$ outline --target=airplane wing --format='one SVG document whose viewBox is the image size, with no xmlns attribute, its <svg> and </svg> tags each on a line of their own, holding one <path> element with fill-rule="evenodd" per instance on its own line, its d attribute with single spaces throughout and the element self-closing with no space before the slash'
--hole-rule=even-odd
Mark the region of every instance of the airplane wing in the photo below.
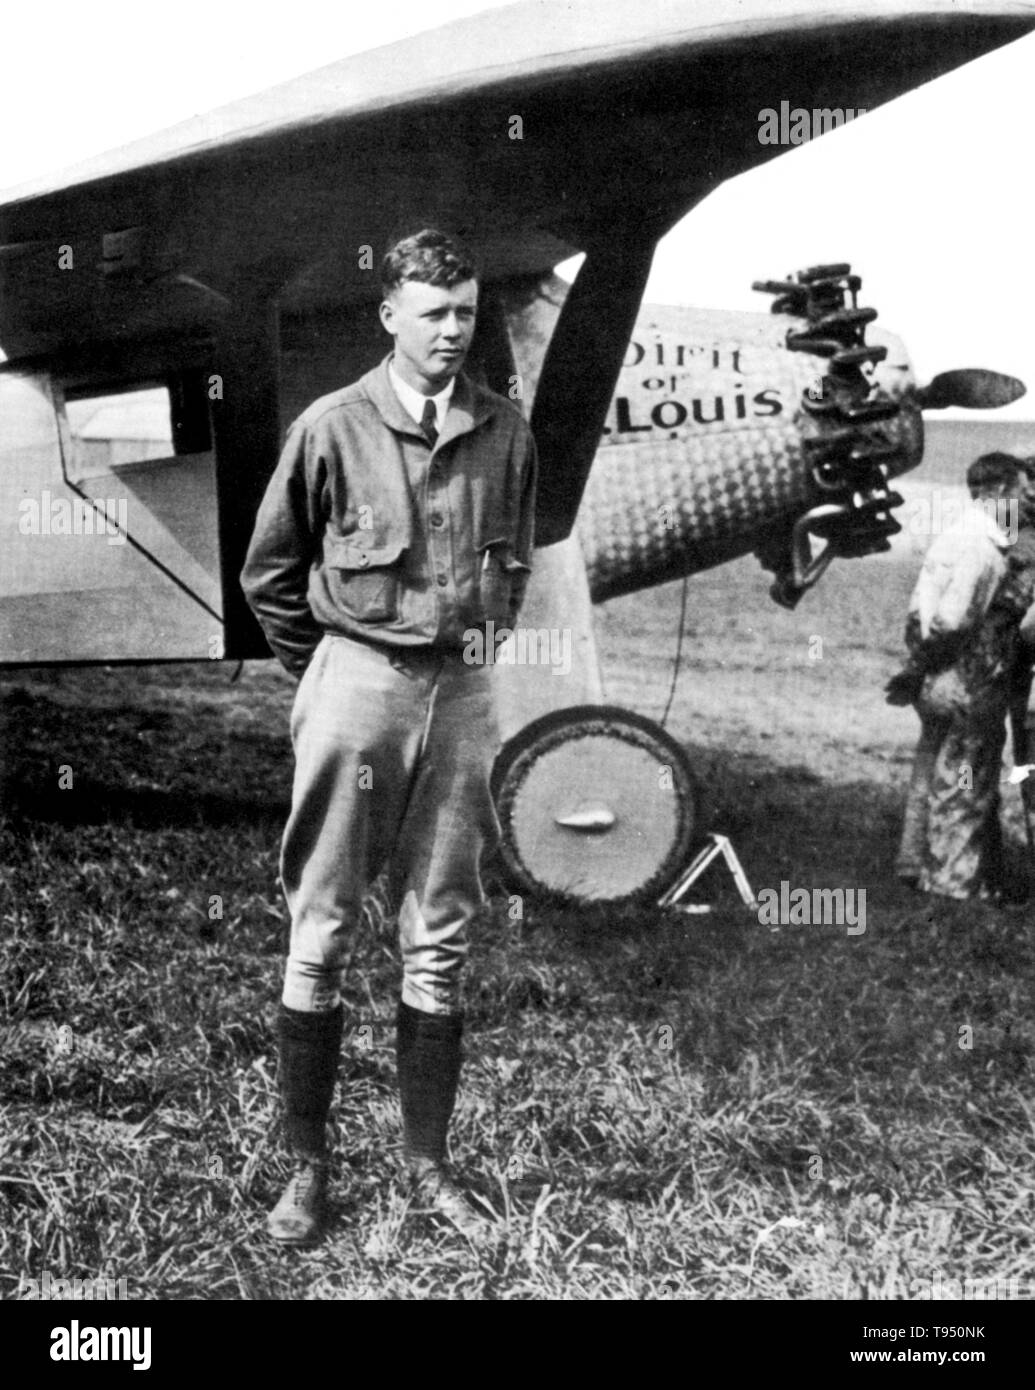
<svg viewBox="0 0 1035 1390">
<path fill-rule="evenodd" d="M 977 0 L 823 0 L 820 4 L 777 0 L 667 0 L 636 8 L 621 0 L 525 0 L 329 66 L 9 193 L 0 208 L 0 242 L 5 262 L 19 269 L 19 284 L 4 287 L 16 302 L 35 241 L 50 249 L 57 235 L 111 272 L 127 244 L 103 247 L 103 236 L 139 227 L 131 255 L 231 295 L 259 281 L 277 283 L 282 309 L 374 298 L 376 277 L 360 263 L 359 248 L 372 244 L 375 254 L 398 227 L 426 214 L 478 242 L 489 278 L 545 270 L 559 259 L 635 227 L 640 243 L 660 235 L 715 185 L 780 153 L 759 140 L 759 112 L 786 100 L 792 107 L 867 110 L 1035 28 L 1035 5 Z M 48 323 L 42 311 L 22 326 L 12 304 L 5 315 L 1 345 L 9 356 L 78 336 L 83 322 Z M 113 317 L 78 275 L 52 296 L 101 336 Z"/>
<path fill-rule="evenodd" d="M 279 324 L 307 314 L 360 310 L 378 299 L 377 261 L 391 235 L 433 222 L 466 237 L 481 255 L 487 284 L 538 274 L 577 250 L 588 254 L 549 345 L 532 413 L 542 463 L 537 540 L 545 545 L 570 533 L 659 237 L 716 185 L 780 152 L 759 140 L 759 112 L 787 100 L 793 108 L 867 110 L 1035 28 L 1035 5 L 974 0 L 740 0 L 664 0 L 638 7 L 621 0 L 526 0 L 327 67 L 14 192 L 0 206 L 0 347 L 9 359 L 67 361 L 71 373 L 136 344 L 161 358 L 163 344 L 215 339 L 227 364 L 219 503 L 225 591 L 236 574 L 265 479 L 275 460 L 283 423 L 277 403 Z M 230 618 L 249 621 L 241 601 Z"/>
</svg>

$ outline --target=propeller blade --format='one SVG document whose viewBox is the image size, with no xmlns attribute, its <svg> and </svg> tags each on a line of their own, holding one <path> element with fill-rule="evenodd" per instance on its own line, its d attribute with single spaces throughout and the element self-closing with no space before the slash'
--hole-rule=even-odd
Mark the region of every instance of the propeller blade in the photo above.
<svg viewBox="0 0 1035 1390">
<path fill-rule="evenodd" d="M 1025 394 L 1027 388 L 1019 379 L 986 369 L 971 368 L 953 370 L 938 374 L 926 388 L 920 388 L 917 394 L 921 409 L 940 409 L 952 406 L 973 409 L 994 409 L 1010 404 Z"/>
</svg>

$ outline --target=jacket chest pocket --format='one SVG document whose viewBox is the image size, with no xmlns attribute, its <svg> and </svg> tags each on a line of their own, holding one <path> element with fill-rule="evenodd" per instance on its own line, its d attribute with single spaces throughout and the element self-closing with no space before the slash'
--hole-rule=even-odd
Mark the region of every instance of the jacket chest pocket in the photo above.
<svg viewBox="0 0 1035 1390">
<path fill-rule="evenodd" d="M 405 547 L 398 543 L 379 547 L 364 539 L 326 536 L 324 543 L 324 560 L 335 600 L 344 613 L 359 621 L 371 623 L 383 623 L 395 618 L 398 610 L 399 560 Z"/>
</svg>

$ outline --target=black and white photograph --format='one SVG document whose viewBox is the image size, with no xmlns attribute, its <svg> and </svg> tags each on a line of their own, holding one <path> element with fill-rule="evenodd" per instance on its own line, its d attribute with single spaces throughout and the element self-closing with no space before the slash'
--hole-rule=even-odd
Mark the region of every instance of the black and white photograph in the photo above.
<svg viewBox="0 0 1035 1390">
<path fill-rule="evenodd" d="M 61 2 L 4 18 L 0 195 L 0 1287 L 5 1333 L 46 1367 L 168 1371 L 188 1364 L 145 1306 L 208 1303 L 302 1302 L 708 1302 L 739 1339 L 780 1306 L 829 1305 L 827 1369 L 866 1363 L 996 1363 L 995 1320 L 1035 1297 L 1035 352 L 1029 152 L 1035 4 L 1011 0 L 388 0 L 378 6 Z"/>
</svg>

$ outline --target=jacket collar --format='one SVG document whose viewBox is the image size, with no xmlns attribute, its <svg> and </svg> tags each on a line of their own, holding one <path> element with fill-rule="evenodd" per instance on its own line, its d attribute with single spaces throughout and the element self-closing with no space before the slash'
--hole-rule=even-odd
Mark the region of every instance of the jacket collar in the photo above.
<svg viewBox="0 0 1035 1390">
<path fill-rule="evenodd" d="M 491 396 L 480 390 L 462 370 L 458 375 L 442 431 L 436 445 L 436 449 L 450 439 L 471 431 L 493 415 L 494 407 Z M 403 406 L 391 383 L 388 367 L 391 356 L 389 352 L 378 366 L 363 376 L 361 385 L 388 427 L 397 432 L 423 439 L 422 431 Z"/>
</svg>

